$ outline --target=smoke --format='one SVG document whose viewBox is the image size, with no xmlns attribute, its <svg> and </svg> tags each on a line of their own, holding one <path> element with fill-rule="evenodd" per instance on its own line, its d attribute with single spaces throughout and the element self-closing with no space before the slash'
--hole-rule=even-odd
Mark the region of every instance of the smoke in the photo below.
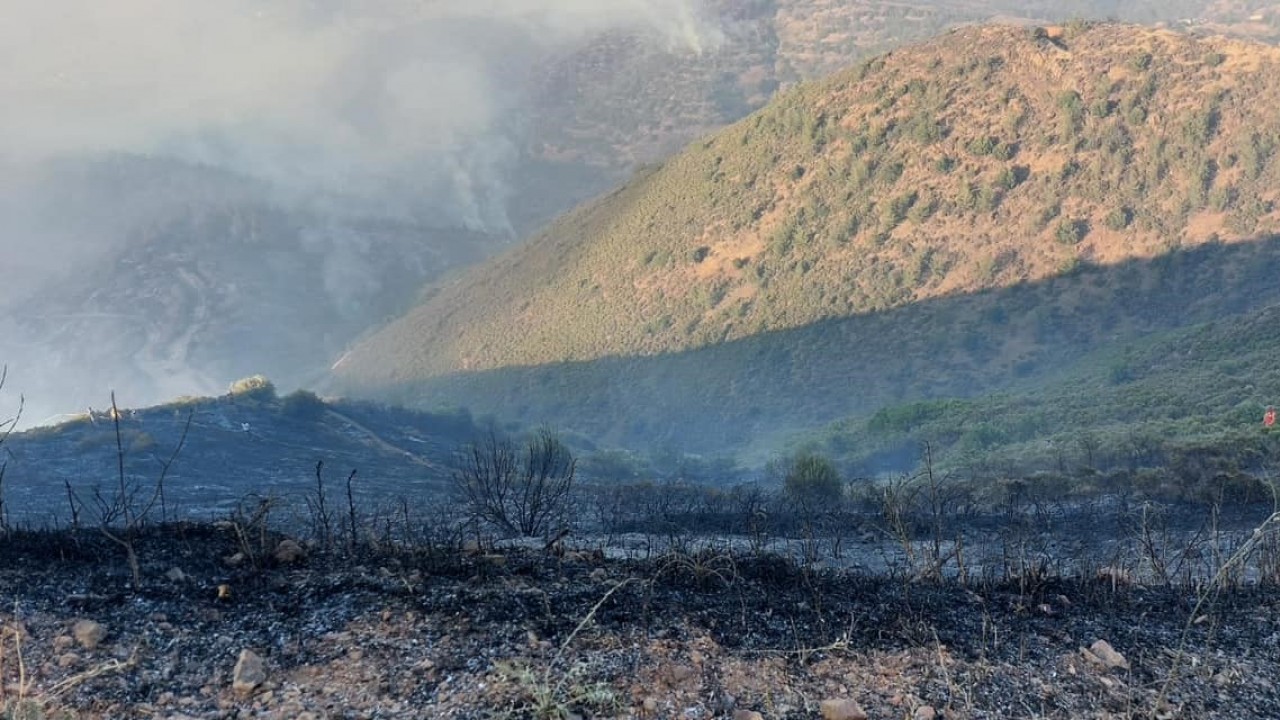
<svg viewBox="0 0 1280 720">
<path fill-rule="evenodd" d="M 326 336 L 336 322 L 348 336 L 395 311 L 387 305 L 435 271 L 424 264 L 456 262 L 460 253 L 415 239 L 367 233 L 367 218 L 385 219 L 392 227 L 444 229 L 455 246 L 512 234 L 513 178 L 518 177 L 530 139 L 524 117 L 536 102 L 537 72 L 609 32 L 630 34 L 672 53 L 703 53 L 723 39 L 698 0 L 18 0 L 7 4 L 0 28 L 0 362 L 10 364 L 10 382 L 0 393 L 0 421 L 26 393 L 25 424 L 100 401 L 105 388 L 117 388 L 131 405 L 225 387 L 228 356 L 256 368 L 294 367 L 285 351 L 303 349 L 311 334 L 320 338 L 308 357 L 327 367 L 325 353 L 345 339 Z M 282 267 L 227 271 L 207 249 L 210 242 L 246 242 L 255 236 L 224 217 L 239 208 L 285 207 L 287 215 L 262 236 L 297 247 L 263 250 Z M 220 312 L 239 322 L 217 298 L 244 298 L 239 311 L 256 303 L 273 318 L 244 329 L 273 339 L 187 332 Z M 201 242 L 199 287 L 179 282 L 183 248 Z M 122 288 L 119 262 L 130 263 L 122 275 L 143 285 Z M 406 241 L 424 244 L 416 256 Z"/>
<path fill-rule="evenodd" d="M 0 115 L 0 157 L 24 160 L 109 151 L 164 155 L 230 168 L 305 194 L 324 193 L 360 196 L 388 207 L 420 202 L 427 212 L 449 210 L 470 228 L 500 228 L 506 225 L 504 175 L 520 148 L 519 116 L 529 72 L 540 60 L 609 31 L 643 33 L 674 51 L 699 52 L 721 40 L 694 0 L 287 0 L 265 4 L 259 0 L 52 0 L 20 0 L 0 25 L 0 93 L 6 108 Z"/>
</svg>

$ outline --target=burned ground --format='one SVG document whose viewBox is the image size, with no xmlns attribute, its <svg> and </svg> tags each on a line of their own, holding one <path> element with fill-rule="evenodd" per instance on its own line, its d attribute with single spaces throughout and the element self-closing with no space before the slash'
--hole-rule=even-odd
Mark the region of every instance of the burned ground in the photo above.
<svg viewBox="0 0 1280 720">
<path fill-rule="evenodd" d="M 1152 587 L 1113 578 L 1020 577 L 995 582 L 925 581 L 809 568 L 777 556 L 705 548 L 672 550 L 644 559 L 606 559 L 598 554 L 484 547 L 307 549 L 304 557 L 271 556 L 280 536 L 259 536 L 247 545 L 232 523 L 152 527 L 137 539 L 144 581 L 135 589 L 119 548 L 96 533 L 12 533 L 3 539 L 0 584 L 4 701 L 16 708 L 21 696 L 80 718 L 721 717 L 752 710 L 767 718 L 819 718 L 822 700 L 851 698 L 872 718 L 933 717 L 1275 717 L 1280 715 L 1280 599 L 1265 585 Z M 247 648 L 265 659 L 267 678 L 248 691 L 232 689 L 237 656 Z M 85 618 L 107 631 L 99 643 L 80 641 L 74 624 Z M 1097 641 L 1109 643 L 1123 658 L 1108 657 Z"/>
</svg>

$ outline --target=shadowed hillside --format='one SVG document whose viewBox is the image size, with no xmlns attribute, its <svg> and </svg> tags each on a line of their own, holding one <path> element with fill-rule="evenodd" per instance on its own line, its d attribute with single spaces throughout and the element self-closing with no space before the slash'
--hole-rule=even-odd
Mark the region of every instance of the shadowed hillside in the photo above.
<svg viewBox="0 0 1280 720">
<path fill-rule="evenodd" d="M 1066 275 L 982 292 L 923 301 L 895 309 L 817 323 L 682 352 L 452 374 L 382 389 L 384 399 L 426 405 L 466 404 L 475 411 L 555 424 L 617 445 L 639 447 L 662 443 L 694 452 L 754 451 L 756 461 L 796 432 L 854 416 L 818 439 L 826 450 L 867 471 L 914 464 L 922 441 L 943 442 L 945 450 L 990 452 L 996 446 L 1131 422 L 1179 420 L 1178 433 L 1185 436 L 1256 423 L 1262 406 L 1280 394 L 1280 382 L 1269 362 L 1278 326 L 1273 312 L 1247 316 L 1280 303 L 1280 241 L 1270 238 L 1235 244 L 1216 243 L 1107 266 L 1082 264 Z M 870 433 L 862 431 L 875 411 L 934 398 L 970 398 L 999 391 L 1010 397 L 921 407 L 917 418 Z M 1234 368 L 1215 377 L 1221 366 L 1200 364 L 1206 351 Z M 1193 326 L 1215 322 L 1214 342 Z"/>
<path fill-rule="evenodd" d="M 36 527 L 105 522 L 122 508 L 121 497 L 142 508 L 163 478 L 162 501 L 154 506 L 153 518 L 205 520 L 226 514 L 271 509 L 296 523 L 317 493 L 316 462 L 324 462 L 322 476 L 332 503 L 345 502 L 348 476 L 354 469 L 350 492 L 371 510 L 384 510 L 396 502 L 417 502 L 442 493 L 452 475 L 455 453 L 481 431 L 466 412 L 421 413 L 363 403 L 325 402 L 305 391 L 277 397 L 272 386 L 251 379 L 239 382 L 235 392 L 217 397 L 185 398 L 166 405 L 119 412 L 118 437 L 109 402 L 68 422 L 9 435 L 3 445 L 5 471 L 0 486 L 0 527 Z"/>
</svg>

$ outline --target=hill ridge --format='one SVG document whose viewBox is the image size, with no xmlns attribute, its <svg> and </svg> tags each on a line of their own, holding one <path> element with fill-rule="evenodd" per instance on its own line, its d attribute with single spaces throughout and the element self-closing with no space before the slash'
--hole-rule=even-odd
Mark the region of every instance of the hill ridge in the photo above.
<svg viewBox="0 0 1280 720">
<path fill-rule="evenodd" d="M 355 347 L 338 371 L 342 377 L 364 382 L 400 381 L 452 372 L 682 350 L 939 297 L 1049 277 L 1086 262 L 1107 264 L 1211 241 L 1238 241 L 1275 228 L 1276 123 L 1266 119 L 1271 107 L 1280 107 L 1279 50 L 1245 42 L 1104 23 L 1051 36 L 1044 29 L 978 25 L 882 55 L 837 76 L 790 91 L 763 110 L 637 176 L 632 182 L 562 218 L 534 240 L 434 290 L 424 304 Z"/>
</svg>

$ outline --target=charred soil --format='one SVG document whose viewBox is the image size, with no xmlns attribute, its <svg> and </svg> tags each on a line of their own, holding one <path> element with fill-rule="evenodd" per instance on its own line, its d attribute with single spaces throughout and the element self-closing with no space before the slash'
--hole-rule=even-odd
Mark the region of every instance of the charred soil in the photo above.
<svg viewBox="0 0 1280 720">
<path fill-rule="evenodd" d="M 1116 578 L 1054 579 L 1033 576 L 1000 583 L 920 582 L 804 567 L 779 557 L 721 552 L 673 552 L 643 560 L 612 560 L 595 553 L 459 547 L 329 549 L 261 535 L 249 546 L 231 525 L 169 525 L 146 530 L 137 541 L 144 582 L 134 589 L 118 546 L 91 532 L 10 533 L 0 546 L 0 718 L 156 718 L 979 718 L 1280 717 L 1280 603 L 1271 587 L 1249 586 L 1218 591 L 1140 586 Z"/>
</svg>

